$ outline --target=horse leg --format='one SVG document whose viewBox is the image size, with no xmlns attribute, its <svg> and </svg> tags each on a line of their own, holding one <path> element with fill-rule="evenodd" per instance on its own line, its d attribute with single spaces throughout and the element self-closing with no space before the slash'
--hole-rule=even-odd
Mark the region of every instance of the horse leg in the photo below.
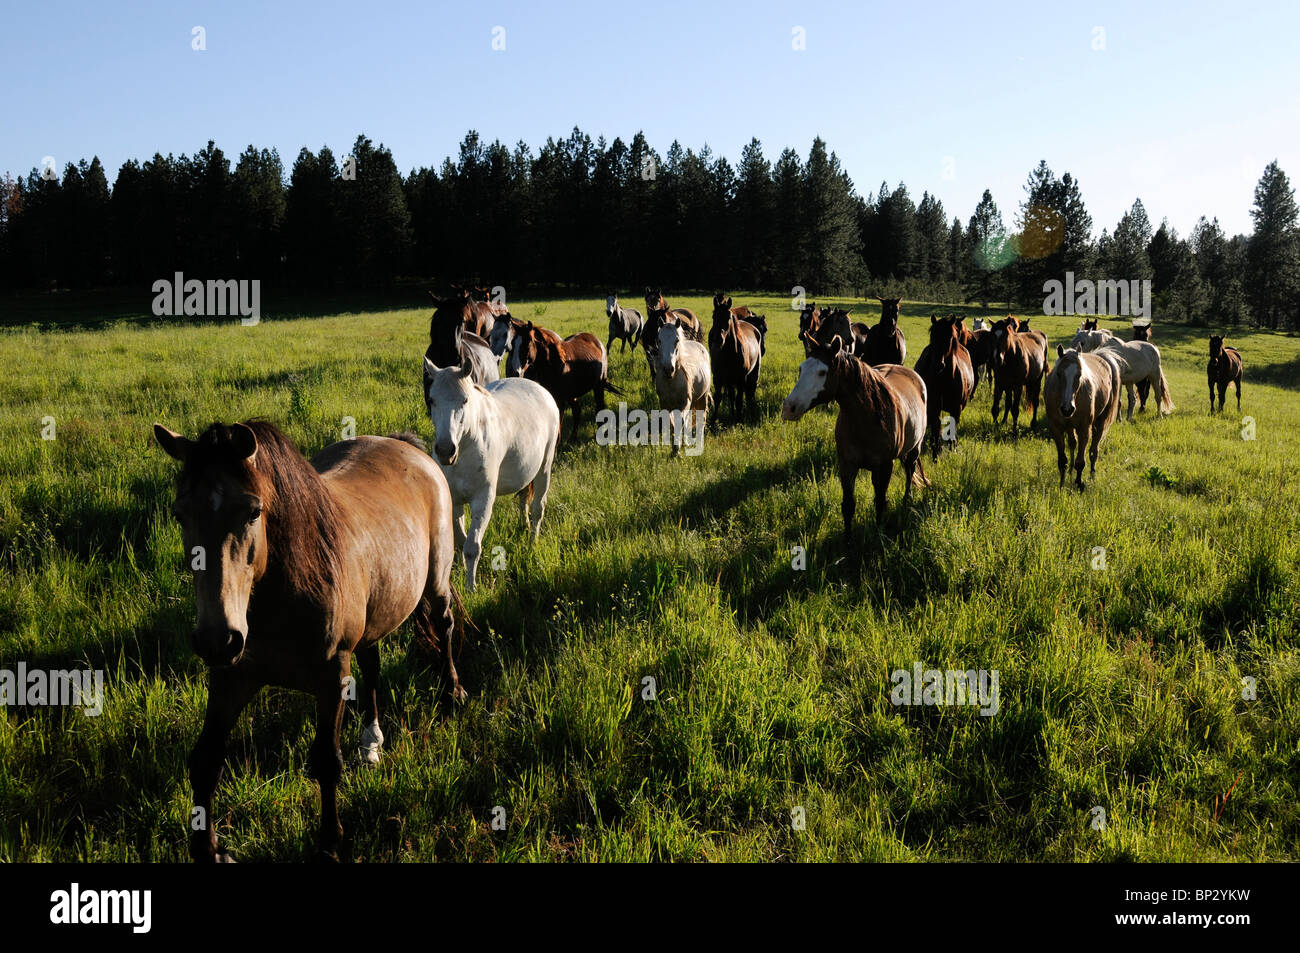
<svg viewBox="0 0 1300 953">
<path fill-rule="evenodd" d="M 1096 477 L 1096 464 L 1098 455 L 1099 445 L 1104 435 L 1104 429 L 1101 424 L 1093 422 L 1091 434 L 1091 439 L 1089 449 L 1090 479 L 1095 481 Z"/>
<path fill-rule="evenodd" d="M 337 812 L 337 786 L 344 767 L 339 742 L 339 734 L 344 705 L 344 685 L 350 674 L 350 655 L 341 649 L 336 663 L 325 677 L 317 691 L 317 711 L 316 734 L 308 759 L 309 776 L 317 780 L 320 789 L 321 807 L 318 835 L 318 849 L 328 859 L 337 859 L 336 851 L 342 836 L 342 829 Z"/>
<path fill-rule="evenodd" d="M 872 471 L 872 479 L 875 499 L 876 521 L 878 525 L 882 522 L 887 502 L 887 490 L 892 477 L 893 467 L 892 459 L 880 465 Z"/>
<path fill-rule="evenodd" d="M 235 668 L 210 670 L 208 703 L 203 728 L 188 760 L 190 782 L 193 793 L 193 812 L 191 816 L 190 855 L 195 862 L 232 862 L 228 853 L 218 849 L 218 840 L 212 816 L 212 796 L 223 773 L 227 738 L 241 712 L 262 687 Z"/>
<path fill-rule="evenodd" d="M 1008 406 L 1012 420 L 1012 435 L 1014 439 L 1018 439 L 1019 434 L 1018 425 L 1018 418 L 1020 410 L 1021 396 L 1022 388 L 1017 387 L 1012 390 L 1008 396 Z"/>
<path fill-rule="evenodd" d="M 992 420 L 995 426 L 999 423 L 998 419 L 999 405 L 1002 394 L 1002 388 L 995 378 L 993 383 L 992 414 Z"/>
<path fill-rule="evenodd" d="M 1135 399 L 1135 388 L 1133 383 L 1129 382 L 1124 385 L 1126 390 L 1127 398 L 1127 405 L 1126 418 L 1128 422 L 1132 422 L 1134 413 Z"/>
<path fill-rule="evenodd" d="M 549 458 L 535 477 L 532 485 L 533 490 L 529 506 L 529 524 L 532 541 L 536 541 L 540 532 L 540 527 L 544 516 L 551 475 L 551 461 Z"/>
<path fill-rule="evenodd" d="M 1241 379 L 1239 377 L 1234 380 L 1234 384 L 1236 393 L 1237 410 L 1239 414 L 1241 409 L 1240 403 L 1241 397 Z"/>
<path fill-rule="evenodd" d="M 1058 469 L 1060 478 L 1058 487 L 1063 488 L 1064 484 L 1065 476 L 1068 466 L 1068 460 L 1065 449 L 1066 440 L 1064 434 L 1059 432 L 1054 431 L 1053 436 L 1057 451 L 1057 455 Z"/>
<path fill-rule="evenodd" d="M 459 682 L 458 673 L 454 664 L 454 645 L 455 625 L 449 583 L 445 591 L 438 591 L 438 581 L 431 577 L 424 597 L 428 606 L 426 620 L 432 636 L 439 648 L 442 665 L 442 683 L 439 701 L 445 708 L 456 702 L 463 702 L 468 695 Z"/>
<path fill-rule="evenodd" d="M 472 592 L 476 587 L 476 568 L 481 552 L 481 542 L 492 514 L 496 490 L 495 482 L 487 486 L 483 492 L 470 503 L 470 525 L 463 547 L 466 570 L 466 582 L 468 590 Z"/>
<path fill-rule="evenodd" d="M 1086 447 L 1089 437 L 1089 427 L 1083 427 L 1079 429 L 1077 440 L 1077 448 L 1071 448 L 1075 450 L 1074 468 L 1076 472 L 1076 484 L 1079 489 L 1083 489 L 1085 485 L 1082 476 Z"/>
<path fill-rule="evenodd" d="M 466 501 L 453 498 L 453 504 L 452 508 L 453 516 L 452 524 L 453 528 L 455 552 L 463 555 L 466 539 L 466 535 L 464 527 L 464 512 Z"/>
<path fill-rule="evenodd" d="M 855 486 L 858 469 L 856 465 L 840 461 L 840 479 L 842 490 L 841 512 L 844 524 L 844 541 L 851 544 L 853 537 L 853 523 L 855 512 Z"/>
<path fill-rule="evenodd" d="M 363 723 L 364 727 L 359 754 L 362 760 L 370 764 L 379 764 L 384 737 L 378 722 L 378 701 L 381 673 L 379 642 L 374 642 L 364 645 L 358 645 L 354 651 L 364 680 L 362 697 L 363 707 Z"/>
</svg>

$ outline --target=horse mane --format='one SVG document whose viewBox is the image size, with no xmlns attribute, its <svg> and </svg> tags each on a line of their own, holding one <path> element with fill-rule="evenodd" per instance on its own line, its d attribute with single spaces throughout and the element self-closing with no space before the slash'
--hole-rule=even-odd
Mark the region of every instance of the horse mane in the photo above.
<svg viewBox="0 0 1300 953">
<path fill-rule="evenodd" d="M 251 458 L 236 463 L 250 489 L 262 499 L 268 546 L 268 574 L 278 571 L 287 587 L 323 603 L 328 601 L 340 574 L 337 550 L 340 526 L 340 515 L 318 472 L 275 425 L 259 418 L 243 422 L 257 437 L 257 453 Z M 199 438 L 187 466 L 230 468 L 231 427 L 217 423 L 209 427 Z"/>
<path fill-rule="evenodd" d="M 864 361 L 860 360 L 847 351 L 841 350 L 835 356 L 830 366 L 839 390 L 858 400 L 870 414 L 883 418 L 892 413 L 894 409 L 892 399 L 880 374 Z"/>
</svg>

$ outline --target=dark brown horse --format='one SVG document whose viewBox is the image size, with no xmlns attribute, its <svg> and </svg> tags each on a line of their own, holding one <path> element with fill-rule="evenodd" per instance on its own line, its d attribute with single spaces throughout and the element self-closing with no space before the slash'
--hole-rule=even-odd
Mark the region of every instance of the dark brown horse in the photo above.
<svg viewBox="0 0 1300 953">
<path fill-rule="evenodd" d="M 994 350 L 994 391 L 991 416 L 997 424 L 1001 396 L 1006 395 L 1006 406 L 1002 416 L 1003 423 L 1009 413 L 1012 418 L 1012 436 L 1018 435 L 1018 422 L 1022 393 L 1032 409 L 1030 428 L 1035 425 L 1042 382 L 1050 369 L 1047 351 L 1047 340 L 1043 332 L 1030 330 L 1021 331 L 1016 318 L 1010 316 L 993 324 Z"/>
<path fill-rule="evenodd" d="M 876 296 L 881 303 L 882 313 L 880 322 L 869 329 L 864 360 L 873 365 L 886 364 L 903 364 L 906 356 L 906 341 L 905 336 L 898 324 L 902 299 L 898 298 L 887 299 Z"/>
<path fill-rule="evenodd" d="M 1210 396 L 1210 410 L 1212 414 L 1215 410 L 1215 391 L 1216 385 L 1218 390 L 1218 410 L 1222 413 L 1228 385 L 1233 384 L 1235 388 L 1238 413 L 1241 408 L 1241 385 L 1243 369 L 1243 361 L 1237 349 L 1223 344 L 1224 336 L 1212 335 L 1210 339 L 1210 356 L 1207 368 Z"/>
<path fill-rule="evenodd" d="M 991 328 L 970 329 L 966 326 L 964 317 L 959 319 L 958 330 L 961 344 L 968 352 L 971 363 L 976 390 L 982 376 L 991 382 L 994 350 L 994 337 Z"/>
<path fill-rule="evenodd" d="M 507 369 L 508 376 L 518 376 L 535 381 L 551 393 L 562 413 L 568 407 L 572 416 L 571 440 L 575 437 L 580 420 L 579 399 L 589 393 L 594 394 L 597 410 L 605 408 L 604 393 L 607 389 L 618 396 L 624 393 L 609 381 L 607 354 L 604 346 L 595 335 L 584 331 L 561 340 L 555 332 L 527 323 L 516 332 Z"/>
<path fill-rule="evenodd" d="M 645 301 L 648 312 L 646 327 L 642 335 L 643 344 L 647 339 L 657 343 L 659 328 L 666 323 L 678 323 L 691 339 L 703 343 L 705 338 L 701 320 L 688 308 L 671 308 L 664 298 L 661 290 L 647 287 L 645 291 Z"/>
<path fill-rule="evenodd" d="M 458 328 L 488 340 L 495 318 L 488 303 L 474 300 L 470 291 L 454 286 L 450 295 L 440 297 L 429 291 L 435 303 L 435 309 L 430 321 L 429 336 L 430 342 L 426 354 L 433 363 L 439 366 L 449 366 L 461 363 L 462 357 L 457 334 Z"/>
<path fill-rule="evenodd" d="M 1086 318 L 1080 330 L 1089 331 L 1099 330 L 1098 319 L 1095 317 L 1091 318 Z"/>
<path fill-rule="evenodd" d="M 763 346 L 762 337 L 758 329 L 748 321 L 737 316 L 730 297 L 715 300 L 708 342 L 713 386 L 719 418 L 726 398 L 730 393 L 735 421 L 741 421 L 746 401 L 751 415 L 757 417 L 756 390 L 760 374 Z"/>
<path fill-rule="evenodd" d="M 975 387 L 974 373 L 968 351 L 961 343 L 961 320 L 953 316 L 941 319 L 932 314 L 930 341 L 918 360 L 915 369 L 926 384 L 928 424 L 931 438 L 932 458 L 938 460 L 941 441 L 941 413 L 948 413 L 953 419 L 951 442 L 955 448 L 961 414 L 973 395 Z"/>
<path fill-rule="evenodd" d="M 362 436 L 327 446 L 308 463 L 275 426 L 259 420 L 229 425 L 213 424 L 194 442 L 156 423 L 154 437 L 168 454 L 182 463 L 173 506 L 193 573 L 198 617 L 191 639 L 196 654 L 210 667 L 208 704 L 204 727 L 188 762 L 197 822 L 191 834 L 190 853 L 195 861 L 230 861 L 218 844 L 212 797 L 223 770 L 226 739 L 243 709 L 266 684 L 312 693 L 317 699 L 316 731 L 307 766 L 321 789 L 319 848 L 332 858 L 342 835 L 335 793 L 343 768 L 339 732 L 346 698 L 357 697 L 350 670 L 354 655 L 365 679 L 362 755 L 375 762 L 383 740 L 378 721 L 380 662 L 378 642 L 414 614 L 416 636 L 442 653 L 444 700 L 464 699 L 452 658 L 455 595 L 449 582 L 454 548 L 451 498 L 446 479 L 414 435 Z"/>
<path fill-rule="evenodd" d="M 1132 325 L 1131 341 L 1139 341 L 1152 342 L 1153 338 L 1152 326 L 1148 319 L 1147 323 L 1140 324 L 1135 321 Z M 1140 404 L 1140 410 L 1144 412 L 1146 403 L 1150 393 L 1151 385 L 1149 381 L 1144 379 L 1138 382 L 1136 386 Z M 1096 330 L 1096 319 L 1092 319 L 1092 329 Z M 1090 329 L 1085 321 L 1084 330 Z"/>
<path fill-rule="evenodd" d="M 713 304 L 715 312 L 724 299 L 729 303 L 728 307 L 732 315 L 737 318 L 748 319 L 756 315 L 748 306 L 730 306 L 731 297 L 722 292 L 718 292 L 713 299 Z"/>
<path fill-rule="evenodd" d="M 876 368 L 854 357 L 837 338 L 828 347 L 814 341 L 810 356 L 801 364 L 799 378 L 782 405 L 782 420 L 799 420 L 811 407 L 836 400 L 840 409 L 835 428 L 836 445 L 842 491 L 842 513 L 846 541 L 852 541 L 856 476 L 862 468 L 872 473 L 877 522 L 883 517 L 895 459 L 902 461 L 907 481 L 903 499 L 908 500 L 913 487 L 928 486 L 921 458 L 926 422 L 926 386 L 914 370 L 894 364 Z"/>
<path fill-rule="evenodd" d="M 827 308 L 819 308 L 814 310 L 805 333 L 804 342 L 805 356 L 811 355 L 811 348 L 817 345 L 827 346 L 837 337 L 848 346 L 858 355 L 848 311 L 843 309 Z"/>
</svg>

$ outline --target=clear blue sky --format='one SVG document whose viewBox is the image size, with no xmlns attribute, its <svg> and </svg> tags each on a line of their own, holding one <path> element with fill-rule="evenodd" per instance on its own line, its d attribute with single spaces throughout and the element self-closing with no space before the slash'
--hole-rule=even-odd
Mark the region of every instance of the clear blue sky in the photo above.
<svg viewBox="0 0 1300 953">
<path fill-rule="evenodd" d="M 24 175 L 48 154 L 63 163 L 98 154 L 112 181 L 125 158 L 197 151 L 212 137 L 233 160 L 246 144 L 278 148 L 287 170 L 300 147 L 328 145 L 341 156 L 360 131 L 390 147 L 401 170 L 441 163 L 471 127 L 486 138 L 537 145 L 578 125 L 595 138 L 645 134 L 662 155 L 674 139 L 696 149 L 705 143 L 734 162 L 751 136 L 759 137 L 770 160 L 788 144 L 804 155 L 817 134 L 837 153 L 862 194 L 903 179 L 917 201 L 928 188 L 965 221 L 987 186 L 1011 225 L 1026 176 L 1039 159 L 1077 176 L 1098 233 L 1141 196 L 1155 225 L 1165 216 L 1184 235 L 1200 214 L 1217 215 L 1228 232 L 1249 231 L 1253 187 L 1266 163 L 1275 157 L 1294 182 L 1300 174 L 1300 4 L 1292 2 L 1026 3 L 812 3 L 764 0 L 724 3 L 611 0 L 602 3 L 276 2 L 151 3 L 53 0 L 9 6 L 0 29 L 1 169 Z M 207 51 L 191 50 L 191 29 L 205 27 Z M 795 26 L 806 30 L 806 51 L 791 49 Z M 495 26 L 505 27 L 505 51 L 491 50 Z M 1105 30 L 1105 50 L 1093 50 L 1096 26 Z"/>
</svg>

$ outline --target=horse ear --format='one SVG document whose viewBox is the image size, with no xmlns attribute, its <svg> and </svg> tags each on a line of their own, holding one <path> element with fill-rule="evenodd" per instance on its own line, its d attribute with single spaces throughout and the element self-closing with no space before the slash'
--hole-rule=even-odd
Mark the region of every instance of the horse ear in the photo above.
<svg viewBox="0 0 1300 953">
<path fill-rule="evenodd" d="M 187 438 L 155 422 L 153 426 L 153 431 L 156 441 L 169 456 L 183 463 L 185 462 L 194 444 Z"/>
<path fill-rule="evenodd" d="M 933 312 L 931 316 L 932 324 L 932 325 L 937 323 L 938 321 L 937 316 Z"/>
<path fill-rule="evenodd" d="M 843 341 L 837 333 L 832 339 L 829 346 L 834 353 L 837 353 L 844 349 Z"/>
<path fill-rule="evenodd" d="M 257 438 L 252 429 L 241 423 L 236 423 L 231 426 L 232 441 L 237 460 L 251 459 L 257 451 Z"/>
<path fill-rule="evenodd" d="M 1058 357 L 1063 357 L 1065 352 L 1063 345 L 1058 344 L 1057 349 Z"/>
<path fill-rule="evenodd" d="M 424 375 L 426 380 L 430 379 L 435 374 L 440 370 L 426 355 L 424 358 Z"/>
<path fill-rule="evenodd" d="M 459 378 L 463 379 L 470 378 L 473 369 L 470 360 L 464 360 L 457 368 L 457 374 Z"/>
</svg>

